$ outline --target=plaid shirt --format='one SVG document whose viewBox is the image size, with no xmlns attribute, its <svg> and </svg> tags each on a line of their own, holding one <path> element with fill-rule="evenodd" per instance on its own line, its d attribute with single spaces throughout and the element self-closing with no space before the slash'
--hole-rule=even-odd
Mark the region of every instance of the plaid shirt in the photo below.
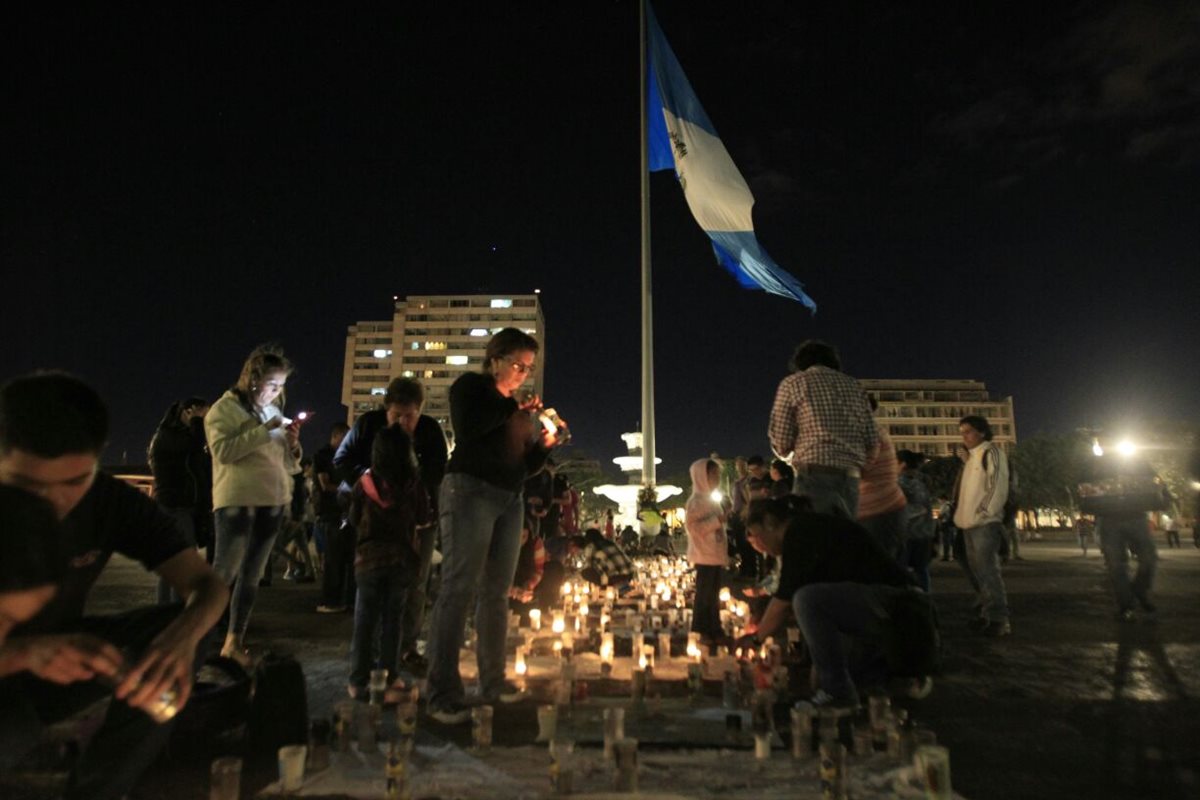
<svg viewBox="0 0 1200 800">
<path fill-rule="evenodd" d="M 875 423 L 862 389 L 855 379 L 839 371 L 817 365 L 784 378 L 779 385 L 770 418 L 768 433 L 771 445 L 776 454 L 796 466 L 810 464 L 847 469 L 860 469 L 879 441 Z"/>
<path fill-rule="evenodd" d="M 584 560 L 587 569 L 594 570 L 597 578 L 608 575 L 611 583 L 617 583 L 614 579 L 631 577 L 634 573 L 634 568 L 632 562 L 625 553 L 615 542 L 606 541 L 599 545 L 588 545 L 584 553 Z"/>
</svg>

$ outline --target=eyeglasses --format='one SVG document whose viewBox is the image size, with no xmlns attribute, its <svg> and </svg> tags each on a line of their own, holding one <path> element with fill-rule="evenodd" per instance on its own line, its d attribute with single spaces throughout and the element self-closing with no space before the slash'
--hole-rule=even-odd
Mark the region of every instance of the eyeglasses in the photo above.
<svg viewBox="0 0 1200 800">
<path fill-rule="evenodd" d="M 512 368 L 521 374 L 528 374 L 533 372 L 535 368 L 535 364 L 526 364 L 517 360 L 510 360 L 509 362 Z"/>
</svg>

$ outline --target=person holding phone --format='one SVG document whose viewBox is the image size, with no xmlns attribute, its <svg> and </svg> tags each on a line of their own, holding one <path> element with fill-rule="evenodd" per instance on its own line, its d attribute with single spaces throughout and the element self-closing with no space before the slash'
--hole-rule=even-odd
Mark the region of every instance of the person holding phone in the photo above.
<svg viewBox="0 0 1200 800">
<path fill-rule="evenodd" d="M 279 348 L 267 345 L 256 348 L 246 359 L 236 384 L 214 403 L 205 419 L 205 430 L 213 462 L 213 500 L 216 548 L 213 568 L 232 590 L 228 628 L 221 654 L 247 665 L 251 662 L 243 642 L 259 584 L 293 490 L 293 477 L 300 469 L 299 421 L 287 421 L 283 414 L 285 384 L 294 367 Z"/>
<path fill-rule="evenodd" d="M 535 417 L 543 408 L 536 394 L 517 402 L 519 389 L 534 369 L 539 345 L 531 336 L 516 328 L 505 328 L 488 341 L 482 370 L 461 375 L 450 388 L 450 411 L 457 442 L 440 489 L 439 518 L 443 557 L 441 589 L 432 615 L 428 674 L 430 717 L 447 724 L 464 722 L 470 717 L 458 663 L 468 609 L 475 603 L 480 694 L 486 701 L 512 702 L 522 696 L 518 686 L 505 679 L 505 648 L 508 608 L 506 600 L 517 566 L 524 512 L 523 487 L 526 477 L 542 469 L 563 425 L 541 425 Z"/>
</svg>

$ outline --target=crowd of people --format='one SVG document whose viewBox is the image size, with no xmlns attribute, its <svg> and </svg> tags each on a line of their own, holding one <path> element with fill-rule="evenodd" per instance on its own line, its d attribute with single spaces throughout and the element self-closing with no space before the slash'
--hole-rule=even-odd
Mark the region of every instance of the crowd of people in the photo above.
<svg viewBox="0 0 1200 800">
<path fill-rule="evenodd" d="M 525 691 L 504 674 L 509 615 L 554 605 L 568 573 L 625 595 L 636 577 L 630 549 L 671 556 L 681 549 L 652 501 L 647 501 L 644 539 L 630 526 L 618 532 L 611 510 L 592 526 L 583 525 L 580 493 L 554 464 L 553 450 L 570 436 L 563 420 L 544 416 L 540 398 L 521 390 L 537 363 L 538 342 L 520 330 L 506 328 L 490 338 L 480 371 L 462 374 L 449 390 L 454 450 L 436 419 L 424 414 L 424 387 L 411 377 L 391 380 L 380 408 L 330 428 L 327 442 L 308 460 L 300 447 L 300 419 L 286 417 L 286 385 L 294 367 L 280 349 L 267 345 L 251 351 L 231 388 L 212 403 L 195 396 L 170 405 L 147 451 L 157 488 L 153 499 L 98 469 L 109 428 L 106 405 L 92 388 L 74 376 L 48 371 L 10 380 L 0 395 L 0 771 L 22 758 L 46 727 L 111 694 L 104 722 L 71 773 L 68 797 L 113 798 L 124 796 L 165 743 L 172 724 L 143 712 L 168 697 L 174 710 L 186 705 L 196 670 L 212 650 L 247 667 L 255 662 L 246 635 L 260 584 L 269 579 L 273 556 L 288 560 L 287 578 L 320 581 L 316 614 L 354 613 L 345 684 L 351 698 L 365 698 L 373 671 L 385 670 L 388 697 L 404 696 L 424 676 L 428 715 L 447 725 L 467 721 L 471 705 L 458 663 L 469 625 L 475 629 L 479 698 L 491 704 L 518 701 Z M 856 706 L 866 688 L 893 682 L 917 698 L 929 692 L 939 646 L 930 561 L 957 559 L 976 595 L 971 629 L 997 639 L 1013 633 L 1001 563 L 1012 512 L 1008 458 L 982 416 L 961 418 L 962 465 L 949 496 L 935 496 L 918 452 L 896 451 L 867 397 L 828 344 L 810 340 L 798 346 L 772 406 L 767 436 L 775 457 L 735 459 L 731 481 L 717 456 L 694 461 L 683 527 L 694 583 L 692 626 L 706 646 L 749 647 L 796 625 L 812 665 L 814 703 Z M 1099 504 L 1093 509 L 1121 618 L 1153 610 L 1154 549 L 1141 506 Z M 114 552 L 138 561 L 159 577 L 158 605 L 106 616 L 84 616 L 88 594 Z M 732 586 L 753 606 L 743 642 L 732 641 L 722 619 L 720 593 Z M 1129 463 L 1099 462 L 1097 485 Z M 1126 570 L 1130 550 L 1139 562 L 1132 579 Z"/>
</svg>

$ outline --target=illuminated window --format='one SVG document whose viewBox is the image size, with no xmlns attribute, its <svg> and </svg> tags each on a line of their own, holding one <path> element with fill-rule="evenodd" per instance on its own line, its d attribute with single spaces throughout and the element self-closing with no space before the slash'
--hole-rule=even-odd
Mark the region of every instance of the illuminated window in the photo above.
<svg viewBox="0 0 1200 800">
<path fill-rule="evenodd" d="M 411 345 L 411 349 L 413 350 L 417 350 L 421 349 L 421 346 L 419 342 L 418 342 L 413 341 Z"/>
<path fill-rule="evenodd" d="M 412 370 L 403 370 L 402 376 L 408 378 L 413 378 L 415 374 Z"/>
<path fill-rule="evenodd" d="M 489 335 L 489 330 L 482 328 L 474 328 L 469 331 L 469 335 L 473 337 L 483 337 Z"/>
<path fill-rule="evenodd" d="M 432 370 L 425 370 L 423 374 L 425 378 L 433 378 L 434 376 L 434 371 Z"/>
<path fill-rule="evenodd" d="M 514 302 L 510 299 L 492 299 L 490 303 L 490 308 L 511 308 Z"/>
<path fill-rule="evenodd" d="M 393 353 L 393 351 L 389 349 L 375 349 L 373 352 L 373 357 L 382 359 L 390 357 Z"/>
<path fill-rule="evenodd" d="M 371 387 L 370 394 L 374 396 L 382 396 L 386 395 L 386 387 Z"/>
<path fill-rule="evenodd" d="M 424 346 L 426 350 L 444 350 L 448 348 L 445 342 L 431 341 L 426 341 Z"/>
<path fill-rule="evenodd" d="M 464 366 L 468 364 L 468 356 L 462 355 L 453 355 L 445 357 L 445 363 L 449 365 Z"/>
<path fill-rule="evenodd" d="M 524 333 L 525 333 L 532 336 L 536 334 L 536 330 L 534 329 L 524 329 Z"/>
</svg>

